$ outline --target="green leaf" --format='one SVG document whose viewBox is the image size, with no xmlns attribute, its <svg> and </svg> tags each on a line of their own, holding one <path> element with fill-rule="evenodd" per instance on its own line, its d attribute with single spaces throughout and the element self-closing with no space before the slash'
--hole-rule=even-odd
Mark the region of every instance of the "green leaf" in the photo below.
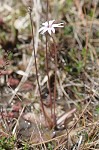
<svg viewBox="0 0 99 150">
<path fill-rule="evenodd" d="M 99 114 L 99 105 L 97 106 L 96 107 L 96 114 Z"/>
</svg>

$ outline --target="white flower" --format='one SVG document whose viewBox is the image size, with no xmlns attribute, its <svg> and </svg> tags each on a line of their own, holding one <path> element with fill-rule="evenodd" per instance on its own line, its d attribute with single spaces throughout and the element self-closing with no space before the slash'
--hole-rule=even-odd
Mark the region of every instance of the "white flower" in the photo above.
<svg viewBox="0 0 99 150">
<path fill-rule="evenodd" d="M 40 31 L 42 35 L 43 34 L 46 32 L 47 32 L 51 35 L 52 32 L 55 33 L 55 28 L 58 27 L 64 27 L 61 25 L 65 23 L 54 24 L 55 20 L 51 20 L 49 21 L 44 22 L 46 23 L 42 23 L 43 27 L 42 26 L 39 30 L 39 33 Z"/>
</svg>

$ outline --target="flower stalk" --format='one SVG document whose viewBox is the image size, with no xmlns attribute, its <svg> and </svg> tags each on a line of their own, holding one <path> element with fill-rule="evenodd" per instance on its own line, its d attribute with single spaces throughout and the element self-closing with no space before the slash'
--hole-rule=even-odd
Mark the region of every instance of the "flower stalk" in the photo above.
<svg viewBox="0 0 99 150">
<path fill-rule="evenodd" d="M 53 122 L 55 127 L 56 125 L 56 111 L 55 113 L 56 107 L 56 94 L 57 88 L 56 90 L 57 78 L 57 53 L 56 42 L 53 36 L 51 36 L 53 40 L 54 46 L 55 56 L 55 60 L 54 58 L 55 62 L 55 68 L 54 72 L 55 70 L 55 75 L 54 88 L 54 103 L 53 116 Z"/>
<path fill-rule="evenodd" d="M 48 88 L 50 97 L 50 101 L 51 115 L 53 118 L 53 125 L 55 128 L 56 124 L 56 111 L 55 113 L 56 107 L 56 97 L 57 91 L 56 87 L 57 81 L 57 52 L 56 43 L 53 35 L 51 34 L 54 33 L 55 33 L 55 28 L 62 27 L 63 27 L 63 23 L 58 23 L 60 24 L 53 23 L 56 21 L 54 20 L 49 20 L 48 15 L 48 4 L 49 6 L 48 0 L 47 1 L 47 11 L 46 20 L 48 20 L 44 23 L 41 24 L 43 25 L 39 30 L 39 31 L 41 34 L 45 34 L 46 32 L 46 67 L 48 79 L 48 86 L 49 86 Z M 54 72 L 55 74 L 54 89 L 54 98 L 53 98 L 54 100 L 52 101 L 51 91 L 50 84 L 49 72 L 48 65 L 48 34 L 49 34 L 53 41 L 55 54 L 54 58 L 55 66 Z"/>
<path fill-rule="evenodd" d="M 55 33 L 55 28 L 59 27 L 63 27 L 63 23 L 59 23 L 59 24 L 54 23 L 55 21 L 56 20 L 51 20 L 49 21 L 49 20 L 44 23 L 41 24 L 44 26 L 39 29 L 39 32 L 42 34 L 46 33 L 46 64 L 47 70 L 48 82 L 49 88 L 50 100 L 51 112 L 53 119 L 53 125 L 55 128 L 56 124 L 56 111 L 55 113 L 56 107 L 56 96 L 57 92 L 56 94 L 57 90 L 56 88 L 57 80 L 57 52 L 56 43 L 54 38 L 52 34 L 53 33 Z M 55 64 L 55 71 L 54 69 L 55 74 L 54 89 L 53 93 L 54 91 L 54 101 L 52 102 L 51 94 L 50 85 L 50 80 L 48 72 L 49 72 L 48 69 L 48 39 L 47 35 L 48 36 L 47 34 L 49 34 L 53 41 L 55 54 L 54 58 Z M 47 15 L 47 20 L 48 18 L 48 13 Z M 53 113 L 52 111 L 53 108 Z M 48 6 L 47 7 L 48 9 Z"/>
<path fill-rule="evenodd" d="M 32 39 L 32 43 L 34 55 L 35 68 L 36 72 L 36 77 L 39 91 L 40 98 L 41 106 L 45 119 L 46 119 L 46 114 L 44 108 L 43 100 L 42 99 L 41 88 L 39 83 L 38 72 L 37 64 L 36 57 L 35 47 L 34 40 L 34 35 L 33 24 L 31 12 L 32 10 L 29 6 L 29 13 L 30 19 L 31 29 Z"/>
<path fill-rule="evenodd" d="M 49 64 L 48 59 L 48 35 L 46 33 L 46 69 L 48 80 L 48 88 L 50 100 L 50 104 L 51 112 L 51 117 L 52 115 L 52 97 L 50 85 L 50 80 L 49 73 L 48 62 Z"/>
<path fill-rule="evenodd" d="M 52 97 L 50 85 L 50 80 L 49 73 L 48 62 L 49 64 L 48 59 L 48 34 L 46 34 L 46 68 L 48 80 L 48 88 L 50 100 L 51 116 L 52 116 Z M 47 9 L 46 20 L 49 22 L 49 16 L 48 18 L 49 10 L 49 1 L 47 0 Z M 49 27 L 49 23 L 48 24 Z"/>
</svg>

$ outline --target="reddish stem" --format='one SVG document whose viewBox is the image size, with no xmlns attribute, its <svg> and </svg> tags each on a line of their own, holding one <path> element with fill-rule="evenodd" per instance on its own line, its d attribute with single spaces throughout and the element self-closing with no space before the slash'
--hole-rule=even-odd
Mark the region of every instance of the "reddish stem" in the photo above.
<svg viewBox="0 0 99 150">
<path fill-rule="evenodd" d="M 30 7 L 29 8 L 29 12 L 30 18 L 31 28 L 32 38 L 32 42 L 34 55 L 35 66 L 36 72 L 36 77 L 39 91 L 40 98 L 41 106 L 45 119 L 46 119 L 46 114 L 44 108 L 44 106 L 42 98 L 41 90 L 39 82 L 38 73 L 37 65 L 36 56 L 35 48 L 34 43 L 34 36 L 33 23 L 32 19 L 31 12 L 32 11 Z"/>
<path fill-rule="evenodd" d="M 56 44 L 55 40 L 53 36 L 51 36 L 53 40 L 55 53 L 55 75 L 54 88 L 54 111 L 53 115 L 55 115 L 53 117 L 54 121 L 53 119 L 54 123 L 54 126 L 56 126 L 56 116 L 55 112 L 56 108 L 56 91 L 57 77 L 57 51 Z"/>
<path fill-rule="evenodd" d="M 48 62 L 48 37 L 46 33 L 46 68 L 48 80 L 48 87 L 50 99 L 50 103 L 51 113 L 51 117 L 52 115 L 52 98 L 50 84 L 50 80 L 49 75 Z"/>
<path fill-rule="evenodd" d="M 50 103 L 51 113 L 51 117 L 52 115 L 52 98 L 50 84 L 50 79 L 49 75 L 48 62 L 48 35 L 46 33 L 46 67 L 48 79 L 48 87 L 50 99 Z M 49 24 L 49 20 L 48 15 L 49 11 L 48 7 L 49 9 L 49 1 L 47 0 L 47 10 L 46 19 L 48 22 L 48 26 Z"/>
</svg>

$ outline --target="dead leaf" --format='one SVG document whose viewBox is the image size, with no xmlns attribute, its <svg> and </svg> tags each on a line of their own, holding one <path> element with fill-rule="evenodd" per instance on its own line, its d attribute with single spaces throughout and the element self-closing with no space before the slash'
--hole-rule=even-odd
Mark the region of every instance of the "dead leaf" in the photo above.
<svg viewBox="0 0 99 150">
<path fill-rule="evenodd" d="M 63 124 L 66 120 L 67 119 L 71 117 L 76 110 L 76 108 L 73 109 L 67 113 L 63 114 L 57 121 L 57 125 Z"/>
</svg>

